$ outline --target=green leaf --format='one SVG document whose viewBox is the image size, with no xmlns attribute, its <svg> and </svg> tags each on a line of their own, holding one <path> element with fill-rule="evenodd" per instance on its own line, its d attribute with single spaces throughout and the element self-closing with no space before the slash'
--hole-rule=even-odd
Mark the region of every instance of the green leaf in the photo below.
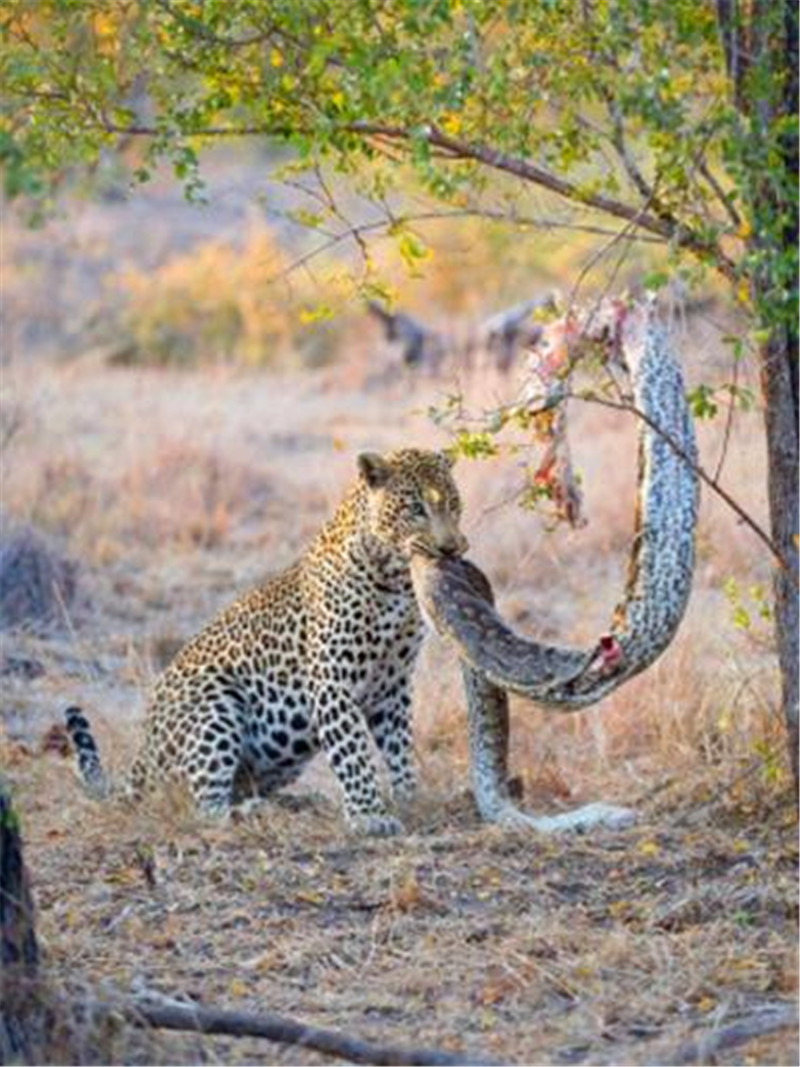
<svg viewBox="0 0 800 1067">
<path fill-rule="evenodd" d="M 498 455 L 500 451 L 491 434 L 487 432 L 475 432 L 463 430 L 458 432 L 451 449 L 455 455 L 473 459 L 484 459 Z"/>
<path fill-rule="evenodd" d="M 417 235 L 406 230 L 399 234 L 398 243 L 398 249 L 407 268 L 413 272 L 417 271 L 420 263 L 430 257 L 430 250 Z"/>
<path fill-rule="evenodd" d="M 695 417 L 701 419 L 709 419 L 715 417 L 719 411 L 718 406 L 714 399 L 715 392 L 714 388 L 705 384 L 700 384 L 693 390 L 687 393 L 687 400 Z"/>
<path fill-rule="evenodd" d="M 660 271 L 656 270 L 646 274 L 642 280 L 642 285 L 646 290 L 655 291 L 659 290 L 665 287 L 670 283 L 671 277 L 669 273 L 665 271 Z"/>
</svg>

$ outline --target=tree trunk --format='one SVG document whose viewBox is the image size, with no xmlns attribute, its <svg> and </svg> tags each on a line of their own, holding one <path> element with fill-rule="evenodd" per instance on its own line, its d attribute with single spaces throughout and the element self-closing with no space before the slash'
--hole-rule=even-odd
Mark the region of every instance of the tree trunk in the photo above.
<svg viewBox="0 0 800 1067">
<path fill-rule="evenodd" d="M 762 389 L 766 404 L 766 429 L 769 464 L 768 487 L 772 538 L 789 565 L 774 575 L 775 624 L 782 685 L 782 702 L 796 788 L 800 780 L 798 776 L 798 447 L 798 263 L 796 253 L 798 238 L 798 141 L 796 119 L 798 104 L 798 0 L 784 0 L 782 11 L 782 95 L 770 118 L 788 120 L 789 126 L 778 139 L 783 182 L 764 182 L 756 213 L 771 224 L 769 229 L 776 244 L 774 263 L 793 255 L 791 277 L 766 278 L 755 284 L 762 309 L 769 299 L 768 290 L 784 289 L 777 302 L 781 305 L 780 326 L 774 325 L 761 359 Z M 765 36 L 759 43 L 760 58 L 769 68 L 781 51 Z"/>
<path fill-rule="evenodd" d="M 798 295 L 798 268 L 796 252 L 798 239 L 798 143 L 796 119 L 798 104 L 798 0 L 755 0 L 747 10 L 735 0 L 718 0 L 718 18 L 734 99 L 742 119 L 738 135 L 740 164 L 747 177 L 741 189 L 752 231 L 745 263 L 758 325 L 770 335 L 760 351 L 760 372 L 765 411 L 771 538 L 786 563 L 774 575 L 774 610 L 777 648 L 781 679 L 781 698 L 795 783 L 798 787 Z M 738 35 L 746 45 L 746 76 L 737 78 L 735 41 Z"/>
<path fill-rule="evenodd" d="M 774 603 L 777 650 L 781 676 L 782 704 L 787 730 L 790 757 L 796 785 L 798 781 L 798 655 L 800 651 L 798 644 L 798 426 L 797 398 L 792 386 L 792 364 L 797 358 L 797 335 L 795 329 L 774 330 L 762 353 L 761 379 L 766 406 L 765 416 L 769 471 L 768 488 L 772 539 L 789 565 L 776 570 L 774 578 Z"/>
</svg>

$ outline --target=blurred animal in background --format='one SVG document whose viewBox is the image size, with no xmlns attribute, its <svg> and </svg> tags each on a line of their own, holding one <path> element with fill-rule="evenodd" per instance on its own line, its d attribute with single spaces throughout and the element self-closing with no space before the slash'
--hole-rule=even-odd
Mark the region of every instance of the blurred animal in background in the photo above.
<svg viewBox="0 0 800 1067">
<path fill-rule="evenodd" d="M 483 346 L 494 358 L 497 369 L 504 373 L 508 373 L 514 363 L 519 352 L 538 343 L 542 336 L 542 326 L 535 321 L 531 322 L 531 316 L 537 311 L 554 311 L 556 307 L 555 293 L 549 293 L 518 304 L 493 315 L 482 323 L 479 331 Z"/>
<path fill-rule="evenodd" d="M 368 310 L 382 324 L 386 340 L 400 344 L 402 363 L 411 368 L 424 367 L 434 372 L 438 370 L 446 352 L 446 346 L 443 339 L 439 333 L 424 326 L 407 314 L 390 312 L 374 301 L 368 301 Z"/>
<path fill-rule="evenodd" d="M 555 294 L 546 293 L 497 312 L 481 322 L 464 337 L 446 336 L 404 312 L 393 312 L 374 301 L 367 301 L 368 311 L 382 326 L 386 340 L 399 346 L 403 366 L 425 371 L 434 376 L 440 373 L 448 362 L 458 369 L 468 370 L 478 365 L 492 366 L 504 374 L 508 373 L 516 363 L 520 352 L 537 343 L 542 333 L 540 324 L 531 320 L 535 312 L 553 310 L 556 305 Z"/>
</svg>

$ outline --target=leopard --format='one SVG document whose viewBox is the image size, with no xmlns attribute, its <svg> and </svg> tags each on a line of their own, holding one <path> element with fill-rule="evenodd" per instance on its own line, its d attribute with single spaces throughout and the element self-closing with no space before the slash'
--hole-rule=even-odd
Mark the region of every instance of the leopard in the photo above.
<svg viewBox="0 0 800 1067">
<path fill-rule="evenodd" d="M 413 674 L 427 626 L 414 593 L 410 567 L 413 556 L 462 557 L 469 545 L 461 529 L 462 501 L 452 473 L 453 452 L 406 448 L 386 453 L 364 452 L 357 456 L 357 475 L 337 510 L 294 564 L 245 593 L 188 642 L 155 682 L 146 708 L 141 745 L 121 788 L 133 801 L 173 780 L 182 780 L 199 812 L 223 817 L 294 782 L 317 752 L 323 751 L 341 790 L 346 825 L 356 833 L 381 836 L 403 833 L 403 822 L 390 809 L 412 801 L 418 782 L 412 731 Z M 87 715 L 74 705 L 64 715 L 84 789 L 97 800 L 119 790 L 106 775 Z M 377 756 L 386 767 L 392 804 L 383 797 Z"/>
</svg>

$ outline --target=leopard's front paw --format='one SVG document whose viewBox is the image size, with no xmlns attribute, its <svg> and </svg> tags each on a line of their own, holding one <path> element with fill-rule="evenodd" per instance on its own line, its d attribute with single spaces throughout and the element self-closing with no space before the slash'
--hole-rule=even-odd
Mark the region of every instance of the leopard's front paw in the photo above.
<svg viewBox="0 0 800 1067">
<path fill-rule="evenodd" d="M 387 814 L 373 814 L 357 813 L 347 815 L 347 823 L 349 828 L 358 835 L 373 836 L 395 836 L 405 833 L 405 828 L 400 820 Z"/>
<path fill-rule="evenodd" d="M 418 783 L 416 779 L 411 777 L 393 783 L 392 790 L 392 800 L 394 803 L 406 806 L 412 804 L 418 795 Z"/>
</svg>

